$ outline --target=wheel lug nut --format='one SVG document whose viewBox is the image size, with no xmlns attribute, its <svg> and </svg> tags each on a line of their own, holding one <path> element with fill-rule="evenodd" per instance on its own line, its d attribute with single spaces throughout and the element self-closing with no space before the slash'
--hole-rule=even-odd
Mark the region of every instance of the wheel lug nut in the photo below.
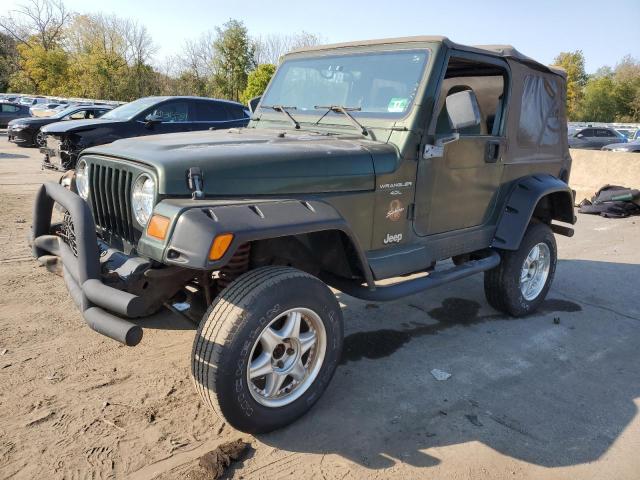
<svg viewBox="0 0 640 480">
<path fill-rule="evenodd" d="M 278 368 L 283 368 L 283 364 L 284 365 L 282 361 L 278 361 L 277 364 Z"/>
</svg>

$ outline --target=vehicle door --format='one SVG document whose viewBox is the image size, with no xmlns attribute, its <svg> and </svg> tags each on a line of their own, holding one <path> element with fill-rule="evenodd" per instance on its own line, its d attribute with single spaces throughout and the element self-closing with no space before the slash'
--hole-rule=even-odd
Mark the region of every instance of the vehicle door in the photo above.
<svg viewBox="0 0 640 480">
<path fill-rule="evenodd" d="M 205 101 L 197 101 L 197 118 L 194 123 L 193 130 L 202 130 L 226 128 L 240 126 L 244 126 L 234 121 L 229 108 L 221 102 Z"/>
<path fill-rule="evenodd" d="M 595 131 L 595 136 L 594 145 L 596 148 L 600 148 L 606 145 L 614 143 L 618 143 L 622 140 L 610 130 L 605 128 L 596 128 Z"/>
<path fill-rule="evenodd" d="M 414 229 L 417 234 L 423 236 L 480 226 L 488 222 L 494 209 L 498 191 L 500 187 L 506 143 L 505 130 L 505 113 L 509 95 L 510 74 L 507 63 L 500 59 L 484 55 L 453 51 L 449 54 L 446 70 L 440 80 L 439 97 L 436 101 L 432 117 L 426 127 L 426 134 L 421 147 L 416 186 Z M 479 124 L 456 130 L 452 128 L 447 107 L 447 97 L 462 92 L 469 92 L 462 95 L 477 100 L 476 106 L 479 110 Z"/>
<path fill-rule="evenodd" d="M 579 148 L 596 148 L 597 144 L 596 142 L 595 129 L 591 128 L 587 128 L 577 132 L 574 136 L 574 141 L 570 145 Z"/>
<path fill-rule="evenodd" d="M 2 104 L 0 115 L 0 124 L 5 125 L 10 121 L 17 118 L 21 117 L 20 113 L 22 109 L 18 106 L 10 104 Z"/>
<path fill-rule="evenodd" d="M 159 134 L 181 132 L 191 130 L 196 113 L 195 102 L 187 99 L 178 99 L 176 100 L 171 100 L 158 104 L 147 111 L 143 121 L 146 132 L 142 134 Z"/>
</svg>

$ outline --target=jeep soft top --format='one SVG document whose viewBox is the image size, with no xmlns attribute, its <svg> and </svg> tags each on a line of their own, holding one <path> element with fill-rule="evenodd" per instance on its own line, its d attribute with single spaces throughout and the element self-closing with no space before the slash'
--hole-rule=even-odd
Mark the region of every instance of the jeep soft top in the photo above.
<svg viewBox="0 0 640 480">
<path fill-rule="evenodd" d="M 568 183 L 571 161 L 567 147 L 564 73 L 541 64 L 506 46 L 466 47 L 442 37 L 414 37 L 313 47 L 286 55 L 254 112 L 249 127 L 224 131 L 180 133 L 122 140 L 81 152 L 76 169 L 60 184 L 44 183 L 36 198 L 33 223 L 33 253 L 42 263 L 62 271 L 70 292 L 91 328 L 131 347 L 141 341 L 144 317 L 165 306 L 197 322 L 191 366 L 197 389 L 207 404 L 236 428 L 249 432 L 262 432 L 285 426 L 308 410 L 324 391 L 341 357 L 343 314 L 328 285 L 356 297 L 374 301 L 393 300 L 484 271 L 486 298 L 495 309 L 517 317 L 532 312 L 543 302 L 554 275 L 557 251 L 553 233 L 571 236 L 573 229 L 553 222 L 574 223 L 573 198 Z M 54 203 L 59 204 L 64 214 L 61 222 L 51 222 Z M 381 286 L 377 280 L 416 274 Z"/>
</svg>

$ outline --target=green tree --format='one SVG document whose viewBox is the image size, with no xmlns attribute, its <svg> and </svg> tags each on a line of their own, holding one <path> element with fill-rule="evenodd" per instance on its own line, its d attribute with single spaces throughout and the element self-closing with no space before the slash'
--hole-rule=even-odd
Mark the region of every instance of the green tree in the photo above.
<svg viewBox="0 0 640 480">
<path fill-rule="evenodd" d="M 584 97 L 576 118 L 583 121 L 604 122 L 613 122 L 617 114 L 616 100 L 614 90 L 615 84 L 613 76 L 603 76 L 590 78 L 584 90 Z"/>
<path fill-rule="evenodd" d="M 248 75 L 247 86 L 241 96 L 241 102 L 246 103 L 251 99 L 257 96 L 262 95 L 276 70 L 276 66 L 272 64 L 261 64 L 252 72 Z"/>
<path fill-rule="evenodd" d="M 567 113 L 569 120 L 576 120 L 580 109 L 580 105 L 583 99 L 583 90 L 586 84 L 588 77 L 585 71 L 585 59 L 582 50 L 577 50 L 573 52 L 561 52 L 554 60 L 553 65 L 564 69 L 567 75 Z"/>
<path fill-rule="evenodd" d="M 47 49 L 35 38 L 30 42 L 17 45 L 20 70 L 12 75 L 10 81 L 10 86 L 13 90 L 28 93 L 36 93 L 46 95 L 59 95 L 64 94 L 64 86 L 68 78 L 69 56 L 61 47 L 52 47 Z"/>
<path fill-rule="evenodd" d="M 239 100 L 247 85 L 248 74 L 255 68 L 254 54 L 255 46 L 249 37 L 247 29 L 241 21 L 231 19 L 221 27 L 216 27 L 216 37 L 213 43 L 214 50 L 213 67 L 214 72 L 212 82 L 214 94 L 228 99 Z"/>
<path fill-rule="evenodd" d="M 637 102 L 640 97 L 640 63 L 630 56 L 626 56 L 616 67 L 613 73 L 614 85 L 614 95 L 616 106 L 616 113 L 615 120 L 623 122 L 635 122 L 640 121 L 640 107 Z"/>
<path fill-rule="evenodd" d="M 9 36 L 0 32 L 0 91 L 7 91 L 11 75 L 15 72 L 18 67 L 19 58 L 16 47 L 15 40 Z"/>
</svg>

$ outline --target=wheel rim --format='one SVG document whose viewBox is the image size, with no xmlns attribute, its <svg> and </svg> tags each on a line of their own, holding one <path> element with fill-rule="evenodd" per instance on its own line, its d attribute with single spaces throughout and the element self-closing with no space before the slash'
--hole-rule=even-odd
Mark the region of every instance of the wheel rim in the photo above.
<svg viewBox="0 0 640 480">
<path fill-rule="evenodd" d="M 45 142 L 44 135 L 42 132 L 38 132 L 38 133 L 36 136 L 36 142 L 39 147 L 43 147 L 45 146 Z"/>
<path fill-rule="evenodd" d="M 276 317 L 263 330 L 253 346 L 247 368 L 247 380 L 251 394 L 256 401 L 268 407 L 281 407 L 291 403 L 305 393 L 315 380 L 322 366 L 325 355 L 327 344 L 325 327 L 319 315 L 307 308 L 295 308 L 286 311 Z"/>
<path fill-rule="evenodd" d="M 533 247 L 525 259 L 522 267 L 520 281 L 520 288 L 523 296 L 527 301 L 531 301 L 538 297 L 545 285 L 549 274 L 551 262 L 551 255 L 549 247 L 546 243 L 542 242 Z"/>
</svg>

